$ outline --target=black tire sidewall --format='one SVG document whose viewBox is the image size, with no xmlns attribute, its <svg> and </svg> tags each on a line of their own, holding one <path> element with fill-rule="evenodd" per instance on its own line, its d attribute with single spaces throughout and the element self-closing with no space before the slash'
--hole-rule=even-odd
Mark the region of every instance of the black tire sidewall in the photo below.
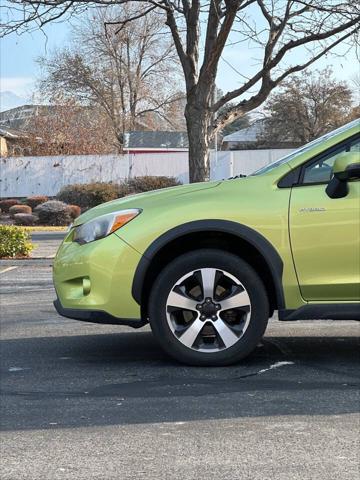
<svg viewBox="0 0 360 480">
<path fill-rule="evenodd" d="M 269 315 L 269 304 L 265 288 L 258 274 L 247 262 L 233 254 L 215 249 L 200 249 L 180 256 L 165 267 L 158 276 L 153 285 L 149 301 L 149 316 L 151 328 L 155 337 L 166 352 L 176 359 L 186 364 L 197 365 L 217 366 L 230 364 L 238 361 L 247 356 L 255 348 L 265 332 Z M 189 272 L 201 268 L 217 268 L 225 271 L 236 277 L 243 285 L 249 294 L 251 305 L 251 313 L 250 322 L 246 331 L 236 344 L 229 348 L 215 353 L 198 352 L 186 347 L 174 336 L 167 322 L 166 306 L 169 293 L 177 281 Z"/>
</svg>

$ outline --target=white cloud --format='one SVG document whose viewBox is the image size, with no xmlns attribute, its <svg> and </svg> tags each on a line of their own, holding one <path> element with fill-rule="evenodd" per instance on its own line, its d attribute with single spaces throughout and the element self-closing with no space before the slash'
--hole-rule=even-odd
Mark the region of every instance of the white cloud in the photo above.
<svg viewBox="0 0 360 480">
<path fill-rule="evenodd" d="M 15 93 L 16 95 L 29 97 L 33 94 L 35 81 L 33 77 L 0 77 L 0 91 L 4 92 L 7 91 Z"/>
</svg>

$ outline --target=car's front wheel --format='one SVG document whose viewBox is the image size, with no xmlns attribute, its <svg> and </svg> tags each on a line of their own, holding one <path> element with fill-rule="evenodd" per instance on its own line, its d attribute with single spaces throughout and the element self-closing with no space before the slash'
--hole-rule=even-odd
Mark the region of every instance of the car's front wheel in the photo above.
<svg viewBox="0 0 360 480">
<path fill-rule="evenodd" d="M 164 268 L 157 278 L 152 289 L 149 302 L 149 315 L 152 331 L 164 350 L 179 361 L 193 365 L 226 365 L 239 361 L 250 353 L 256 346 L 262 337 L 267 325 L 269 314 L 269 306 L 265 288 L 258 274 L 249 264 L 235 255 L 217 249 L 203 249 L 184 254 L 174 260 Z"/>
</svg>

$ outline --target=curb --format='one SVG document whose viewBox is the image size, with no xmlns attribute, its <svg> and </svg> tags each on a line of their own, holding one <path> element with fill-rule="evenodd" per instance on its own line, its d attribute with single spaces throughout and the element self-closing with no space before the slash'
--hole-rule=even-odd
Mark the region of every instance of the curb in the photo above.
<svg viewBox="0 0 360 480">
<path fill-rule="evenodd" d="M 12 259 L 0 260 L 0 266 L 34 266 L 38 265 L 47 266 L 52 266 L 54 258 L 50 258 L 38 257 L 40 258 L 18 259 Z"/>
</svg>

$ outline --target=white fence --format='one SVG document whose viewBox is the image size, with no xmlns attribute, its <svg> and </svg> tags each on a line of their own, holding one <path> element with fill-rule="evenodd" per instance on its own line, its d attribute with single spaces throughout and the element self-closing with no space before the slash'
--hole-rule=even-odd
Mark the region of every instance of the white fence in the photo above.
<svg viewBox="0 0 360 480">
<path fill-rule="evenodd" d="M 258 169 L 288 154 L 294 150 L 291 149 L 271 149 L 267 150 L 246 150 L 211 152 L 211 179 L 220 179 L 232 177 L 241 174 L 249 175 Z"/>
<path fill-rule="evenodd" d="M 163 175 L 176 177 L 183 183 L 187 183 L 189 179 L 188 170 L 188 152 L 176 152 L 172 153 L 153 153 L 118 155 L 103 155 L 35 157 L 18 157 L 2 158 L 0 166 L 0 197 L 21 197 L 39 194 L 53 196 L 65 185 L 98 181 L 103 182 L 119 182 L 129 177 L 146 175 L 157 176 Z M 242 151 L 224 151 L 211 153 L 211 179 L 222 179 L 242 173 L 248 174 L 288 153 L 292 150 L 244 150 Z"/>
</svg>

